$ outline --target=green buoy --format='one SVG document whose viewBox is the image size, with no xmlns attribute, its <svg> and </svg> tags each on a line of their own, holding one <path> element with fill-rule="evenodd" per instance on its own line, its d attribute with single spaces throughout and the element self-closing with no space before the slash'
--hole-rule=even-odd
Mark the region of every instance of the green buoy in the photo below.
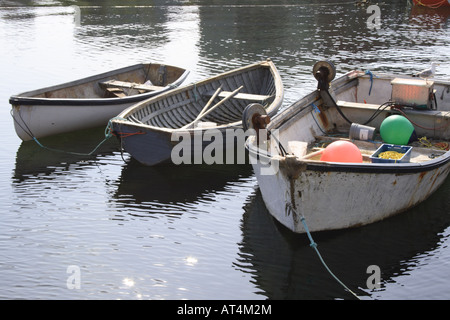
<svg viewBox="0 0 450 320">
<path fill-rule="evenodd" d="M 406 117 L 399 115 L 392 115 L 384 119 L 380 127 L 380 133 L 382 138 L 384 142 L 391 144 L 400 145 L 407 145 L 415 134 L 414 127 L 410 121 Z"/>
</svg>

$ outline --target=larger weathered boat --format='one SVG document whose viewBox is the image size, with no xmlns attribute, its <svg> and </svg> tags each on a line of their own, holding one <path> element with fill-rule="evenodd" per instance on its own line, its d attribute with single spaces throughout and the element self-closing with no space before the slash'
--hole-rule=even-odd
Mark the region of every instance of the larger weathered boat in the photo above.
<svg viewBox="0 0 450 320">
<path fill-rule="evenodd" d="M 154 165 L 166 162 L 179 163 L 172 158 L 172 151 L 176 145 L 183 143 L 185 148 L 174 152 L 178 154 L 184 152 L 180 163 L 188 163 L 192 160 L 195 163 L 203 162 L 202 153 L 205 147 L 220 135 L 224 143 L 224 149 L 230 149 L 235 147 L 235 142 L 224 138 L 227 130 L 242 128 L 242 112 L 249 103 L 256 102 L 260 103 L 269 115 L 274 115 L 281 106 L 283 98 L 283 85 L 279 74 L 273 62 L 268 59 L 263 61 L 232 70 L 189 85 L 174 89 L 162 95 L 141 102 L 125 110 L 110 122 L 113 133 L 120 138 L 123 149 L 135 159 L 145 165 Z"/>
<path fill-rule="evenodd" d="M 156 95 L 160 94 L 180 85 L 190 73 L 182 68 L 156 63 L 146 63 L 126 67 L 78 80 L 11 96 L 9 101 L 12 106 L 12 112 L 16 133 L 22 140 L 26 141 L 47 136 L 106 125 L 109 119 L 115 116 L 133 104 Z"/>
<path fill-rule="evenodd" d="M 450 138 L 450 82 L 353 71 L 330 83 L 336 72 L 330 63 L 320 62 L 314 66 L 314 73 L 319 82 L 318 89 L 286 108 L 270 121 L 266 129 L 272 134 L 267 140 L 259 128 L 260 141 L 254 136 L 248 138 L 246 144 L 264 201 L 269 212 L 283 225 L 297 233 L 331 230 L 360 226 L 375 222 L 411 208 L 428 198 L 447 178 L 450 168 L 450 153 L 448 149 Z M 414 127 L 407 142 L 390 144 L 380 126 L 393 116 L 407 119 Z M 335 149 L 335 157 L 328 158 L 324 156 L 331 143 L 337 140 L 343 145 L 358 147 L 362 159 L 340 159 L 350 153 L 349 149 Z M 399 160 L 382 159 L 379 148 L 389 151 L 390 147 L 404 157 Z M 250 128 L 255 126 L 251 119 L 243 118 Z M 253 112 L 254 120 L 265 113 Z M 393 129 L 396 135 L 400 127 L 394 125 Z"/>
</svg>

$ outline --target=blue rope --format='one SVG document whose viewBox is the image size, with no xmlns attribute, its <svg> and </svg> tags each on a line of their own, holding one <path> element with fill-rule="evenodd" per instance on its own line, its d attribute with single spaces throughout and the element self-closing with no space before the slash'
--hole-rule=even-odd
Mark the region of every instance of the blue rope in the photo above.
<svg viewBox="0 0 450 320">
<path fill-rule="evenodd" d="M 48 150 L 56 152 L 64 153 L 68 154 L 86 156 L 90 156 L 97 151 L 98 148 L 110 138 L 114 135 L 112 135 L 111 126 L 111 121 L 115 119 L 125 120 L 124 118 L 118 117 L 114 117 L 108 121 L 108 124 L 105 129 L 105 137 L 91 152 L 87 153 L 82 153 L 67 151 L 52 148 L 44 146 L 41 142 L 39 142 L 37 138 L 33 136 L 33 140 L 41 147 Z"/>
<path fill-rule="evenodd" d="M 313 106 L 315 113 L 321 113 L 320 109 L 318 108 L 316 104 L 312 103 L 310 104 Z"/>
<path fill-rule="evenodd" d="M 365 71 L 365 74 L 368 75 L 369 75 L 371 84 L 370 83 L 369 95 L 370 97 L 371 93 L 371 92 L 373 84 L 373 77 L 374 77 L 373 73 L 369 70 Z"/>
<path fill-rule="evenodd" d="M 41 147 L 48 150 L 56 152 L 71 154 L 73 155 L 90 156 L 105 142 L 111 137 L 109 136 L 108 136 L 94 148 L 91 152 L 87 153 L 82 153 L 67 151 L 52 148 L 45 146 L 39 142 L 37 138 L 33 136 L 33 140 Z"/>
<path fill-rule="evenodd" d="M 314 110 L 312 110 L 311 112 L 312 117 L 319 129 L 323 134 L 327 135 L 327 134 L 321 127 L 316 119 L 314 115 L 314 113 L 319 113 L 321 113 L 318 107 L 313 103 L 310 104 L 313 106 Z M 312 111 L 313 111 L 315 112 L 313 113 Z"/>
<path fill-rule="evenodd" d="M 361 299 L 352 291 L 340 280 L 334 274 L 329 268 L 323 259 L 318 249 L 317 248 L 317 244 L 313 239 L 305 220 L 304 216 L 302 214 L 300 219 L 303 225 L 308 237 L 310 241 L 310 245 L 316 252 L 321 262 L 332 277 L 348 291 L 358 299 Z M 292 210 L 298 215 L 296 211 L 291 207 L 291 211 Z"/>
</svg>

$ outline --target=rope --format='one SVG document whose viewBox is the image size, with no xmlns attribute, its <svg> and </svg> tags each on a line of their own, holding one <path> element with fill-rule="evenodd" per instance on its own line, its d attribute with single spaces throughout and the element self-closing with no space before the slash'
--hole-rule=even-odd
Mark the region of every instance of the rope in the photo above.
<svg viewBox="0 0 450 320">
<path fill-rule="evenodd" d="M 82 153 L 67 151 L 47 147 L 40 143 L 36 137 L 32 137 L 35 142 L 41 147 L 48 150 L 56 152 L 71 154 L 73 155 L 90 156 L 95 152 L 96 152 L 98 148 L 110 138 L 114 135 L 113 134 L 111 128 L 111 121 L 114 119 L 119 119 L 124 120 L 123 118 L 115 117 L 108 121 L 108 124 L 105 129 L 105 137 L 91 152 L 87 153 Z"/>
<path fill-rule="evenodd" d="M 91 152 L 87 153 L 81 153 L 69 151 L 62 150 L 48 147 L 42 144 L 32 133 L 29 127 L 28 127 L 19 113 L 19 117 L 20 116 L 23 123 L 27 130 L 24 130 L 24 128 L 17 121 L 13 116 L 14 121 L 33 139 L 39 146 L 45 149 L 55 152 L 70 154 L 74 155 L 89 156 L 90 156 L 98 150 L 98 148 L 110 138 L 114 135 L 111 129 L 111 121 L 115 119 L 126 120 L 123 118 L 119 117 L 115 117 L 109 120 L 107 125 L 105 129 L 105 137 Z M 12 112 L 11 110 L 11 114 L 12 116 Z"/>
<path fill-rule="evenodd" d="M 445 142 L 440 142 L 434 143 L 434 144 L 429 141 L 426 136 L 419 138 L 419 140 L 420 144 L 424 147 L 431 148 L 436 148 L 447 151 L 449 150 L 449 143 Z"/>
<path fill-rule="evenodd" d="M 90 156 L 105 142 L 111 137 L 109 136 L 110 137 L 105 137 L 105 139 L 96 146 L 91 152 L 87 153 L 81 153 L 68 151 L 57 149 L 52 148 L 45 146 L 38 141 L 36 137 L 33 137 L 33 140 L 41 147 L 48 150 L 55 152 L 71 154 L 73 155 Z"/>
<path fill-rule="evenodd" d="M 18 112 L 18 114 L 20 118 L 21 119 L 24 126 L 21 125 L 14 116 L 13 113 L 13 109 L 10 110 L 10 115 L 11 115 L 15 123 L 26 133 L 31 137 L 29 138 L 33 138 L 33 135 L 30 129 L 25 122 L 22 117 L 21 112 Z M 25 125 L 25 129 L 24 127 Z"/>
<path fill-rule="evenodd" d="M 311 115 L 316 124 L 321 132 L 325 135 L 327 135 L 327 134 L 322 128 L 319 124 L 314 115 L 314 113 L 320 113 L 320 111 L 317 106 L 313 103 L 310 104 L 313 106 L 313 110 L 311 110 Z"/>
<path fill-rule="evenodd" d="M 113 135 L 119 138 L 126 138 L 134 135 L 138 135 L 145 134 L 145 132 L 141 131 L 137 131 L 139 132 L 131 132 L 127 133 L 121 132 L 114 132 Z"/>
<path fill-rule="evenodd" d="M 116 119 L 119 120 L 127 121 L 129 120 L 121 117 L 115 117 L 111 119 L 110 119 L 107 126 L 105 130 L 105 136 L 108 135 L 113 135 L 119 138 L 126 138 L 131 136 L 136 135 L 146 134 L 147 133 L 142 131 L 132 132 L 121 132 L 115 131 L 114 133 L 111 129 L 111 121 Z"/>
<path fill-rule="evenodd" d="M 365 74 L 368 75 L 369 75 L 370 79 L 370 84 L 369 93 L 369 97 L 371 94 L 371 92 L 373 84 L 373 77 L 374 77 L 373 73 L 369 70 L 365 71 Z"/>
<path fill-rule="evenodd" d="M 292 211 L 298 216 L 299 216 L 302 223 L 309 239 L 310 241 L 310 247 L 312 247 L 315 251 L 324 267 L 335 280 L 346 290 L 359 300 L 361 299 L 341 281 L 330 269 L 325 262 L 317 248 L 317 244 L 313 239 L 308 227 L 306 223 L 305 217 L 302 214 L 300 215 L 291 207 L 293 206 L 289 206 Z"/>
</svg>

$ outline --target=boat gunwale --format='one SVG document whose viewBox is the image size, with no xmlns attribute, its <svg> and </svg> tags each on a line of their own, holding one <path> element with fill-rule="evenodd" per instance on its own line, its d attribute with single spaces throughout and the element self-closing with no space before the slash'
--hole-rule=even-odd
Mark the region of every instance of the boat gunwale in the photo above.
<svg viewBox="0 0 450 320">
<path fill-rule="evenodd" d="M 441 155 L 429 160 L 421 162 L 395 163 L 352 163 L 330 162 L 308 159 L 303 159 L 291 154 L 290 158 L 289 166 L 296 166 L 306 168 L 306 170 L 325 172 L 373 173 L 400 174 L 414 173 L 430 171 L 444 166 L 450 162 L 450 150 Z M 313 103 L 321 101 L 320 92 L 316 89 L 297 101 L 293 103 L 275 116 L 271 121 L 267 128 L 269 130 L 283 127 L 303 116 L 303 114 L 308 113 L 314 108 Z M 256 147 L 251 138 L 246 139 L 245 147 L 251 155 L 257 159 L 265 159 L 261 162 L 266 164 L 277 160 L 282 167 L 287 157 L 271 153 Z M 346 87 L 351 82 L 361 78 L 369 78 L 369 75 L 365 75 L 358 71 L 350 71 L 332 82 L 334 91 L 338 92 L 340 88 Z M 402 77 L 397 75 L 377 73 L 377 77 L 387 80 Z M 444 86 L 450 86 L 450 81 L 434 79 L 434 82 Z M 406 75 L 405 78 L 411 78 Z"/>
<path fill-rule="evenodd" d="M 159 63 L 150 63 L 141 63 L 113 70 L 56 85 L 46 87 L 13 95 L 10 97 L 9 102 L 13 107 L 21 106 L 36 105 L 42 106 L 43 105 L 54 106 L 58 105 L 65 106 L 92 106 L 101 105 L 120 104 L 136 102 L 146 99 L 158 94 L 172 89 L 173 87 L 178 86 L 186 79 L 190 72 L 186 69 L 175 66 Z M 141 68 L 151 64 L 158 65 L 164 65 L 173 69 L 178 69 L 184 72 L 175 81 L 158 90 L 146 92 L 141 94 L 124 97 L 100 98 L 51 98 L 33 97 L 33 96 L 47 92 L 85 84 L 123 73 L 141 69 Z"/>
<path fill-rule="evenodd" d="M 192 132 L 200 130 L 213 129 L 224 129 L 240 126 L 241 120 L 224 124 L 209 128 L 169 128 L 143 123 L 137 123 L 129 120 L 126 118 L 152 103 L 166 99 L 168 97 L 183 93 L 190 90 L 194 90 L 198 87 L 206 85 L 221 80 L 219 79 L 227 78 L 240 74 L 244 71 L 250 71 L 253 69 L 268 68 L 274 81 L 275 93 L 273 100 L 270 104 L 270 106 L 274 106 L 268 110 L 268 114 L 272 116 L 277 112 L 282 103 L 284 92 L 284 88 L 281 79 L 281 77 L 275 65 L 270 58 L 259 62 L 233 69 L 194 83 L 172 89 L 164 93 L 164 94 L 149 98 L 129 107 L 119 114 L 116 118 L 111 120 L 112 123 L 120 123 L 125 125 L 143 128 L 150 130 L 156 130 L 170 132 Z"/>
</svg>

